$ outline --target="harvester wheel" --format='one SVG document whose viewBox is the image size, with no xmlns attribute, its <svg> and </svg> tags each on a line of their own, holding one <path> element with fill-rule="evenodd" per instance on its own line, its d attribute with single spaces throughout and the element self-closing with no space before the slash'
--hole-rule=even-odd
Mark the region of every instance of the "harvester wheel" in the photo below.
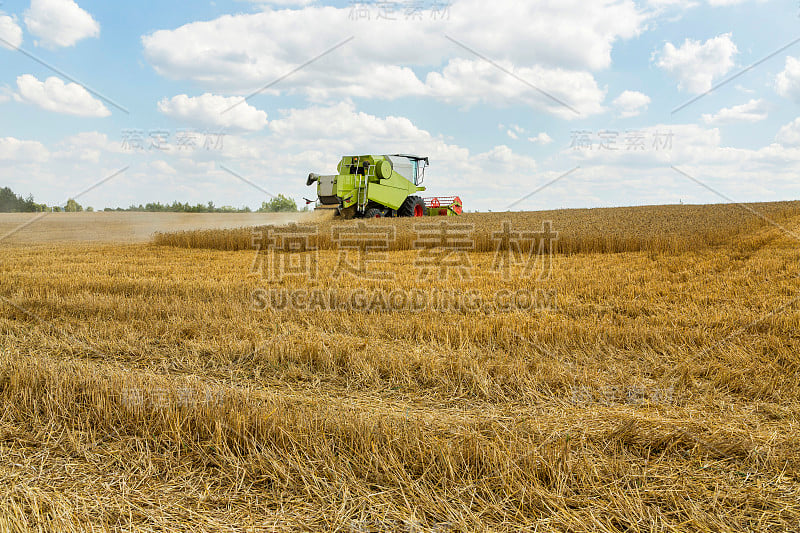
<svg viewBox="0 0 800 533">
<path fill-rule="evenodd" d="M 384 214 L 380 209 L 376 208 L 370 208 L 365 212 L 364 217 L 365 218 L 383 218 Z"/>
<path fill-rule="evenodd" d="M 408 196 L 398 211 L 398 216 L 405 217 L 420 217 L 425 216 L 426 212 L 425 202 L 419 196 Z"/>
</svg>

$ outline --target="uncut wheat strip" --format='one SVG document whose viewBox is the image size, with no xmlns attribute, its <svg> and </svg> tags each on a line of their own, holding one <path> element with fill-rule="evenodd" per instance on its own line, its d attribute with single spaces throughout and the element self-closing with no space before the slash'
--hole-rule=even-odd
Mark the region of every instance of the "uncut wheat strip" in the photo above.
<svg viewBox="0 0 800 533">
<path fill-rule="evenodd" d="M 766 225 L 765 221 L 744 213 L 739 206 L 700 206 L 696 208 L 672 206 L 672 210 L 663 208 L 597 210 L 589 214 L 596 228 L 570 235 L 570 220 L 579 220 L 587 214 L 581 211 L 540 213 L 471 214 L 460 217 L 459 222 L 476 224 L 483 228 L 475 235 L 476 251 L 492 251 L 496 248 L 488 228 L 505 220 L 524 224 L 529 221 L 536 224 L 555 215 L 556 229 L 560 228 L 561 238 L 556 244 L 556 250 L 561 253 L 602 253 L 644 250 L 676 252 L 727 242 L 735 235 Z M 204 247 L 228 250 L 241 250 L 252 248 L 252 232 L 267 232 L 274 228 L 261 227 L 215 231 L 183 232 L 176 234 L 157 234 L 154 240 L 155 244 L 191 247 Z M 399 238 L 394 242 L 393 250 L 411 249 L 414 238 L 410 231 L 417 220 L 384 220 L 380 224 L 392 226 L 399 231 Z M 329 221 L 318 224 L 314 244 L 321 249 L 333 249 L 334 244 L 329 236 L 332 226 L 345 226 L 359 223 L 352 221 Z M 774 217 L 781 220 L 797 215 L 800 210 L 795 204 L 766 205 L 767 211 Z M 626 213 L 618 223 L 619 230 L 630 235 L 614 234 L 613 223 L 609 219 L 599 222 L 609 212 Z M 655 228 L 641 224 L 641 212 L 659 213 L 660 219 Z M 704 232 L 693 226 L 696 221 L 715 228 Z M 670 224 L 682 235 L 663 236 L 670 229 L 663 227 Z M 678 216 L 673 211 L 689 212 L 694 219 Z M 641 231 L 646 227 L 653 236 Z"/>
</svg>

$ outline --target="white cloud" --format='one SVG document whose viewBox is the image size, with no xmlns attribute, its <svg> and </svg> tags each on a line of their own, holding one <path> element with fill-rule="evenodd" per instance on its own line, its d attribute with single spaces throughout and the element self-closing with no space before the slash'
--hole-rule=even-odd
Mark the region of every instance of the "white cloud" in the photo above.
<svg viewBox="0 0 800 533">
<path fill-rule="evenodd" d="M 566 119 L 573 119 L 603 112 L 602 102 L 606 94 L 605 90 L 599 88 L 593 76 L 589 72 L 568 71 L 561 69 L 551 69 L 537 66 L 516 69 L 516 74 L 546 94 L 542 94 L 527 84 L 509 76 L 489 63 L 479 60 L 455 59 L 450 61 L 441 73 L 433 72 L 426 77 L 426 84 L 430 95 L 445 102 L 460 105 L 473 105 L 479 103 L 489 103 L 502 106 L 521 104 L 546 111 Z M 510 63 L 500 63 L 504 68 L 514 69 Z"/>
<path fill-rule="evenodd" d="M 474 202 L 470 209 L 478 208 L 476 203 L 489 201 L 485 188 L 485 176 L 500 171 L 506 172 L 509 177 L 498 187 L 512 189 L 499 195 L 504 199 L 513 194 L 518 188 L 531 182 L 537 161 L 527 156 L 515 153 L 507 146 L 498 146 L 481 153 L 471 153 L 468 149 L 448 143 L 442 138 L 419 128 L 405 117 L 393 116 L 380 117 L 357 111 L 353 102 L 347 101 L 331 106 L 314 106 L 304 109 L 292 109 L 269 123 L 270 137 L 265 141 L 231 142 L 229 155 L 241 163 L 247 154 L 259 154 L 252 164 L 257 165 L 263 160 L 274 161 L 270 168 L 279 168 L 288 174 L 288 188 L 297 182 L 295 176 L 305 175 L 310 171 L 325 173 L 333 171 L 341 155 L 360 153 L 416 153 L 430 157 L 431 163 L 425 184 L 430 195 L 458 194 L 472 196 Z M 298 195 L 308 195 L 309 191 L 300 184 L 296 190 Z"/>
<path fill-rule="evenodd" d="M 281 7 L 300 7 L 307 6 L 313 4 L 317 0 L 247 0 L 254 3 L 266 5 L 271 5 Z"/>
<path fill-rule="evenodd" d="M 731 33 L 726 33 L 710 39 L 703 43 L 687 38 L 679 48 L 668 42 L 660 52 L 654 54 L 653 59 L 657 59 L 656 65 L 677 80 L 679 89 L 694 93 L 700 93 L 710 90 L 715 79 L 729 72 L 734 65 L 733 56 L 739 52 L 731 37 Z"/>
<path fill-rule="evenodd" d="M 150 167 L 157 172 L 163 174 L 168 174 L 172 175 L 177 174 L 176 169 L 166 162 L 162 160 L 155 160 L 150 163 Z"/>
<path fill-rule="evenodd" d="M 547 145 L 552 143 L 553 139 L 545 132 L 542 132 L 534 137 L 529 137 L 528 140 L 535 144 Z"/>
<path fill-rule="evenodd" d="M 8 86 L 4 85 L 0 87 L 0 103 L 6 102 L 13 98 L 13 92 Z"/>
<path fill-rule="evenodd" d="M 313 190 L 305 186 L 305 176 L 312 171 L 322 173 L 334 172 L 341 155 L 364 153 L 417 153 L 431 157 L 431 165 L 426 174 L 427 195 L 457 194 L 471 198 L 470 210 L 491 205 L 484 177 L 494 172 L 503 172 L 509 176 L 498 186 L 500 202 L 505 200 L 540 176 L 534 173 L 537 166 L 535 159 L 500 145 L 475 152 L 453 144 L 416 126 L 407 118 L 399 116 L 377 116 L 358 111 L 351 101 L 332 105 L 317 105 L 302 109 L 284 110 L 259 136 L 227 135 L 222 151 L 212 152 L 205 150 L 184 151 L 120 153 L 118 144 L 112 147 L 104 135 L 92 132 L 72 137 L 59 144 L 59 159 L 54 162 L 51 173 L 56 174 L 68 164 L 66 174 L 103 175 L 106 169 L 131 165 L 131 170 L 121 179 L 132 180 L 124 186 L 138 191 L 139 197 L 122 199 L 114 194 L 109 201 L 99 197 L 86 201 L 94 205 L 144 203 L 159 198 L 177 199 L 194 203 L 212 199 L 220 205 L 254 204 L 257 193 L 246 184 L 221 170 L 214 161 L 221 161 L 269 191 L 286 193 L 296 199 L 313 195 Z M 100 150 L 100 157 L 93 160 L 93 150 Z M 57 197 L 70 194 L 69 190 L 59 191 Z M 35 197 L 45 197 L 44 193 L 33 190 Z M 58 161 L 69 157 L 69 161 L 59 165 Z"/>
<path fill-rule="evenodd" d="M 800 102 L 800 59 L 789 56 L 786 58 L 784 70 L 778 74 L 775 80 L 775 87 L 778 94 L 786 98 L 792 99 L 796 102 Z"/>
<path fill-rule="evenodd" d="M 525 132 L 524 128 L 517 125 L 511 125 L 506 132 L 509 137 L 515 140 L 519 140 L 519 136 Z"/>
<path fill-rule="evenodd" d="M 680 10 L 685 10 L 698 6 L 698 2 L 694 0 L 648 0 L 647 5 L 660 11 L 669 8 L 674 8 Z"/>
<path fill-rule="evenodd" d="M 309 60 L 352 33 L 355 39 L 281 82 L 270 91 L 301 93 L 318 102 L 342 96 L 391 99 L 412 95 L 429 95 L 461 106 L 482 101 L 503 105 L 509 101 L 537 102 L 539 108 L 552 111 L 558 107 L 530 87 L 477 58 L 442 36 L 442 22 L 426 17 L 421 21 L 403 20 L 366 22 L 349 20 L 350 9 L 325 6 L 290 10 L 266 10 L 260 13 L 228 15 L 209 21 L 191 23 L 172 30 L 161 30 L 142 37 L 145 56 L 159 74 L 175 79 L 191 80 L 205 88 L 223 92 L 243 94 L 259 88 Z M 545 91 L 553 90 L 587 115 L 600 109 L 599 90 L 590 72 L 610 67 L 614 41 L 635 37 L 644 28 L 645 18 L 632 0 L 610 0 L 587 3 L 579 0 L 539 3 L 497 0 L 488 11 L 481 0 L 462 0 L 451 7 L 451 15 L 446 32 Z M 479 75 L 477 90 L 465 76 Z M 424 83 L 415 75 L 415 70 L 428 76 Z M 526 24 L 509 25 L 508 20 L 526 20 Z M 493 95 L 495 84 L 500 83 L 500 96 Z"/>
<path fill-rule="evenodd" d="M 53 157 L 62 160 L 82 161 L 95 163 L 99 163 L 102 157 L 117 154 L 122 154 L 126 152 L 121 143 L 116 143 L 109 141 L 107 135 L 97 132 L 83 132 L 78 134 L 68 137 L 57 144 L 58 150 L 53 153 Z"/>
<path fill-rule="evenodd" d="M 90 14 L 81 8 L 72 0 L 31 0 L 30 8 L 24 12 L 24 20 L 29 32 L 40 39 L 43 46 L 50 48 L 74 46 L 78 41 L 86 38 L 99 36 L 100 30 L 100 25 Z"/>
<path fill-rule="evenodd" d="M 650 204 L 677 202 L 714 202 L 723 200 L 670 168 L 672 163 L 699 180 L 737 200 L 765 201 L 798 197 L 800 190 L 796 177 L 800 169 L 800 148 L 774 143 L 759 149 L 742 149 L 723 146 L 719 129 L 690 124 L 662 124 L 643 130 L 648 140 L 645 151 L 635 152 L 625 150 L 578 152 L 568 148 L 562 151 L 558 160 L 539 162 L 504 145 L 490 146 L 474 152 L 417 127 L 405 117 L 372 115 L 358 111 L 352 101 L 283 111 L 259 136 L 226 135 L 224 151 L 212 153 L 205 150 L 119 154 L 103 135 L 92 132 L 75 136 L 62 144 L 65 151 L 79 145 L 103 150 L 98 163 L 82 157 L 63 163 L 51 156 L 50 163 L 26 166 L 24 183 L 40 184 L 31 191 L 39 201 L 59 201 L 92 182 L 87 178 L 108 175 L 125 165 L 132 167 L 112 189 L 98 188 L 83 201 L 95 206 L 140 204 L 156 200 L 177 200 L 195 203 L 213 200 L 219 205 L 258 205 L 261 193 L 219 168 L 213 161 L 221 161 L 267 190 L 284 193 L 296 199 L 313 195 L 313 189 L 305 187 L 305 176 L 312 171 L 322 173 L 334 172 L 339 158 L 344 154 L 414 152 L 432 157 L 425 184 L 428 196 L 459 194 L 468 210 L 497 210 L 563 174 L 565 169 L 580 165 L 581 169 L 514 207 L 523 209 Z M 654 150 L 650 142 L 656 133 L 673 133 L 672 149 Z M 31 142 L 25 148 L 41 154 L 45 149 Z M 1 140 L 0 159 L 8 150 L 8 140 Z M 504 175 L 487 186 L 485 175 Z"/>
<path fill-rule="evenodd" d="M 667 203 L 672 198 L 696 203 L 723 202 L 727 200 L 672 169 L 672 164 L 709 187 L 739 201 L 769 201 L 796 198 L 800 195 L 800 185 L 796 178 L 800 168 L 800 148 L 774 143 L 756 149 L 736 148 L 724 145 L 718 128 L 707 128 L 694 124 L 662 124 L 642 129 L 647 142 L 643 150 L 626 150 L 624 145 L 615 150 L 581 150 L 565 149 L 562 153 L 581 166 L 580 174 L 591 174 L 592 178 L 580 185 L 573 184 L 573 188 L 584 188 L 594 191 L 598 199 L 610 200 L 617 205 L 631 205 L 645 203 Z M 673 137 L 670 147 L 654 148 L 651 143 L 656 134 L 670 132 Z M 800 136 L 795 132 L 794 142 L 800 141 Z M 800 128 L 800 124 L 794 124 L 795 129 Z"/>
<path fill-rule="evenodd" d="M 748 122 L 752 123 L 765 120 L 768 116 L 767 106 L 763 99 L 753 99 L 746 103 L 722 109 L 715 114 L 703 114 L 702 118 L 705 123 L 710 125 L 725 124 L 739 122 Z"/>
<path fill-rule="evenodd" d="M 267 124 L 267 113 L 255 108 L 239 97 L 225 97 L 206 93 L 197 97 L 190 97 L 184 94 L 175 96 L 170 99 L 164 98 L 158 104 L 159 112 L 185 123 L 204 128 L 211 128 L 250 131 L 257 131 L 263 129 Z"/>
<path fill-rule="evenodd" d="M 60 78 L 54 77 L 47 78 L 43 83 L 31 75 L 27 74 L 17 77 L 18 92 L 15 96 L 15 100 L 35 105 L 46 110 L 66 114 L 88 117 L 106 117 L 111 115 L 110 111 L 100 101 L 96 99 L 83 87 L 75 83 L 65 84 Z"/>
<path fill-rule="evenodd" d="M 22 30 L 17 23 L 16 18 L 5 14 L 0 11 L 0 38 L 9 43 L 0 42 L 0 48 L 17 48 L 22 44 L 23 38 Z"/>
<path fill-rule="evenodd" d="M 403 151 L 420 143 L 428 143 L 432 138 L 430 133 L 419 129 L 408 119 L 404 117 L 390 116 L 383 118 L 356 111 L 355 106 L 350 100 L 333 106 L 313 106 L 303 109 L 291 109 L 284 117 L 273 120 L 269 123 L 269 129 L 279 139 L 292 139 L 304 142 L 316 142 L 323 140 L 352 147 L 374 145 L 390 147 L 395 145 L 401 147 Z"/>
<path fill-rule="evenodd" d="M 798 118 L 793 121 L 781 127 L 776 137 L 776 141 L 780 144 L 786 147 L 796 147 L 800 146 L 800 118 Z"/>
<path fill-rule="evenodd" d="M 674 13 L 677 12 L 677 17 L 673 14 L 666 20 L 672 22 L 679 20 L 684 13 L 690 9 L 695 8 L 705 3 L 712 7 L 726 7 L 747 2 L 750 0 L 705 0 L 705 2 L 698 0 L 647 0 L 647 6 L 652 9 L 654 13 L 660 15 L 666 12 Z M 767 0 L 756 0 L 761 4 Z"/>
<path fill-rule="evenodd" d="M 37 141 L 20 140 L 12 137 L 0 138 L 0 160 L 11 161 L 20 163 L 29 162 L 41 162 L 48 159 L 49 153 L 43 144 Z"/>
<path fill-rule="evenodd" d="M 650 97 L 640 92 L 634 91 L 626 90 L 615 99 L 612 104 L 618 112 L 620 117 L 625 118 L 634 117 L 646 111 L 651 101 Z"/>
<path fill-rule="evenodd" d="M 716 7 L 723 6 L 727 6 L 736 5 L 747 2 L 749 0 L 707 0 L 709 5 Z M 766 0 L 758 0 L 762 2 Z"/>
<path fill-rule="evenodd" d="M 493 148 L 489 151 L 478 155 L 474 158 L 476 162 L 487 162 L 494 165 L 499 165 L 508 166 L 514 163 L 515 156 L 511 148 L 505 145 L 501 145 Z"/>
</svg>

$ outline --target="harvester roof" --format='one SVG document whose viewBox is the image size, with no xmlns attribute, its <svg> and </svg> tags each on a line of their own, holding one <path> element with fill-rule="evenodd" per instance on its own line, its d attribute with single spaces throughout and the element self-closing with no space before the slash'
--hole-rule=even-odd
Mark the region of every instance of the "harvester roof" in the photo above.
<svg viewBox="0 0 800 533">
<path fill-rule="evenodd" d="M 392 156 L 397 157 L 403 157 L 408 158 L 412 160 L 423 161 L 427 164 L 429 164 L 429 158 L 427 157 L 420 156 L 409 154 L 391 154 Z"/>
</svg>

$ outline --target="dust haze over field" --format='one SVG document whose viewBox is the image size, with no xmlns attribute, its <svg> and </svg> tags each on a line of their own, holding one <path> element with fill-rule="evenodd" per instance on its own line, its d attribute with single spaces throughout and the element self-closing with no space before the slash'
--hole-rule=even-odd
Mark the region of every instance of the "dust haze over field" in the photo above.
<svg viewBox="0 0 800 533">
<path fill-rule="evenodd" d="M 23 244 L 27 243 L 64 241 L 81 242 L 142 242 L 150 240 L 155 233 L 184 230 L 205 229 L 221 229 L 263 224 L 284 224 L 301 221 L 310 214 L 268 213 L 223 213 L 219 214 L 201 213 L 153 213 L 137 212 L 51 213 L 0 213 L 0 237 L 8 235 L 2 242 Z"/>
<path fill-rule="evenodd" d="M 797 531 L 800 509 L 800 201 L 765 204 L 649 207 L 521 213 L 472 214 L 453 220 L 313 220 L 313 246 L 288 253 L 278 247 L 253 249 L 254 235 L 297 231 L 308 224 L 275 226 L 296 220 L 224 214 L 181 217 L 124 214 L 62 215 L 53 218 L 70 237 L 82 232 L 64 227 L 95 227 L 97 242 L 58 241 L 55 233 L 28 227 L 36 243 L 0 245 L 3 268 L 0 278 L 0 531 L 340 531 L 344 532 L 567 531 Z M 440 248 L 417 249 L 418 231 L 468 231 L 475 248 L 460 248 L 447 268 L 430 270 L 426 255 Z M 348 230 L 384 232 L 394 238 L 362 257 L 344 254 L 336 240 Z M 550 240 L 552 247 L 516 247 L 502 235 Z M 529 272 L 521 248 L 544 260 Z M 155 228 L 163 230 L 151 241 L 136 242 Z M 403 294 L 423 297 L 409 308 Z M 135 227 L 132 239 L 119 229 Z"/>
</svg>

